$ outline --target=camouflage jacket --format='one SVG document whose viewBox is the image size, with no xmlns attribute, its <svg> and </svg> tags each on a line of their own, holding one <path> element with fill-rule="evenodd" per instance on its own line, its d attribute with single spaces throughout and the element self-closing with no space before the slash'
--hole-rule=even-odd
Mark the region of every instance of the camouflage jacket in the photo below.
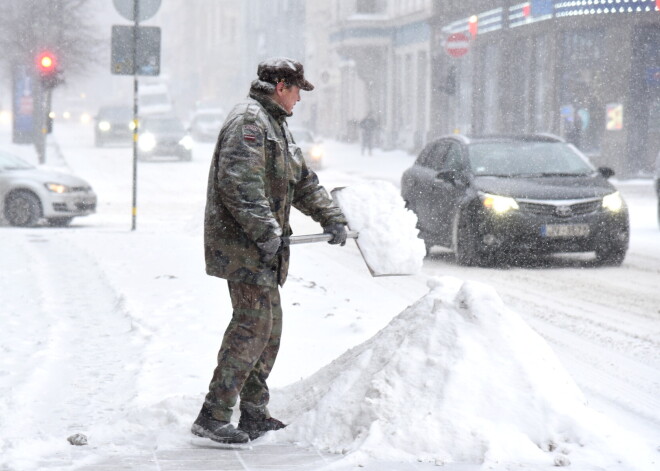
<svg viewBox="0 0 660 471">
<path fill-rule="evenodd" d="M 207 274 L 231 280 L 273 287 L 284 284 L 288 272 L 289 248 L 285 249 L 269 263 L 259 262 L 260 253 L 256 243 L 292 233 L 289 223 L 291 205 L 321 224 L 347 223 L 341 211 L 335 206 L 325 189 L 320 185 L 316 174 L 308 168 L 286 125 L 287 112 L 269 97 L 251 90 L 249 98 L 236 106 L 229 114 L 219 134 L 209 173 L 205 215 L 204 242 Z"/>
</svg>

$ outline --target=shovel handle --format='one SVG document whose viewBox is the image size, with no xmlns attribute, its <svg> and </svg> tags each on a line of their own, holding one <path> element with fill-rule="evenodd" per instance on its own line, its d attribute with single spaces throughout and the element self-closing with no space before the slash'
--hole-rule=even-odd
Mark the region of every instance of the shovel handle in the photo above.
<svg viewBox="0 0 660 471">
<path fill-rule="evenodd" d="M 329 241 L 334 237 L 333 234 L 327 233 L 320 233 L 318 234 L 314 234 L 304 235 L 285 237 L 282 238 L 283 242 L 283 246 L 286 246 L 300 244 Z M 359 234 L 358 232 L 354 231 L 347 231 L 347 238 L 357 239 Z"/>
</svg>

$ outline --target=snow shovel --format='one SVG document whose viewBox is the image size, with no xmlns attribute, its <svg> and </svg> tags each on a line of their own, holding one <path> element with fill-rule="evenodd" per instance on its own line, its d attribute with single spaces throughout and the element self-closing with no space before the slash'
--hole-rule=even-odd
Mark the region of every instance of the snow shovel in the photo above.
<svg viewBox="0 0 660 471">
<path fill-rule="evenodd" d="M 412 214 L 405 208 L 405 204 L 394 186 L 386 182 L 372 182 L 348 188 L 336 188 L 331 192 L 334 200 L 349 221 L 347 237 L 355 240 L 361 255 L 372 276 L 397 276 L 413 274 L 420 269 L 426 252 L 423 241 L 417 237 L 417 232 L 415 228 L 416 218 L 412 221 L 408 214 L 401 215 L 400 211 Z M 323 233 L 287 237 L 283 241 L 284 246 L 318 242 L 327 242 L 333 238 L 332 234 Z M 389 205 L 379 206 L 383 202 L 389 202 Z M 359 230 L 349 230 L 353 226 Z M 364 208 L 370 209 L 365 213 Z M 379 210 L 384 214 L 378 214 Z"/>
<path fill-rule="evenodd" d="M 329 242 L 334 236 L 328 233 L 318 233 L 316 234 L 310 234 L 286 237 L 283 237 L 283 245 L 286 246 L 301 244 L 320 242 Z M 372 276 L 389 276 L 406 275 L 404 274 L 395 274 L 377 273 L 374 271 L 365 257 L 358 240 L 359 233 L 355 231 L 347 230 L 347 239 L 351 238 L 355 240 L 361 255 Z"/>
</svg>

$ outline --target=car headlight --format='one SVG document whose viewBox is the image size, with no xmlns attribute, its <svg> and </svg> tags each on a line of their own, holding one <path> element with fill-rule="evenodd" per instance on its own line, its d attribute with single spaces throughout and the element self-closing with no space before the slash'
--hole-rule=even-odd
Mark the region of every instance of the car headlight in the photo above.
<svg viewBox="0 0 660 471">
<path fill-rule="evenodd" d="M 156 137 L 152 134 L 147 132 L 140 135 L 138 139 L 138 144 L 139 148 L 143 151 L 148 152 L 152 150 L 156 147 L 156 142 L 157 144 Z"/>
<path fill-rule="evenodd" d="M 516 210 L 520 208 L 514 198 L 497 195 L 489 194 L 482 194 L 481 197 L 483 206 L 488 209 L 492 210 L 498 214 L 503 214 L 511 210 Z"/>
<path fill-rule="evenodd" d="M 46 183 L 45 186 L 49 191 L 60 194 L 70 192 L 71 188 L 67 186 L 62 184 L 52 183 Z"/>
<path fill-rule="evenodd" d="M 186 136 L 182 138 L 179 142 L 179 144 L 185 148 L 187 150 L 191 150 L 193 146 L 193 141 L 191 137 L 192 136 L 187 135 Z"/>
<path fill-rule="evenodd" d="M 106 132 L 110 130 L 111 128 L 111 124 L 107 121 L 100 121 L 98 124 L 98 129 L 103 132 Z"/>
<path fill-rule="evenodd" d="M 602 204 L 603 208 L 607 209 L 613 212 L 617 212 L 621 210 L 623 206 L 623 199 L 618 191 L 607 196 L 603 197 Z"/>
<path fill-rule="evenodd" d="M 316 145 L 311 148 L 310 155 L 314 160 L 318 160 L 322 159 L 324 152 L 323 153 L 323 149 L 320 145 Z"/>
</svg>

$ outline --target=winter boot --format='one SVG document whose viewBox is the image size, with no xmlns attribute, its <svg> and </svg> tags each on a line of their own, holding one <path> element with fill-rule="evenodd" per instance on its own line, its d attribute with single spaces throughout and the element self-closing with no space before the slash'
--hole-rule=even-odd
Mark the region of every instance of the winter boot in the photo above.
<svg viewBox="0 0 660 471">
<path fill-rule="evenodd" d="M 245 432 L 237 429 L 227 421 L 220 421 L 213 418 L 209 410 L 203 407 L 192 426 L 191 431 L 194 435 L 207 438 L 217 442 L 230 444 L 245 443 L 249 441 L 249 435 Z"/>
<path fill-rule="evenodd" d="M 241 415 L 239 420 L 238 429 L 241 431 L 246 432 L 251 440 L 255 440 L 263 435 L 267 432 L 282 429 L 287 425 L 274 418 L 265 416 L 267 415 L 262 412 L 253 411 L 252 408 L 245 408 L 241 407 Z"/>
</svg>

